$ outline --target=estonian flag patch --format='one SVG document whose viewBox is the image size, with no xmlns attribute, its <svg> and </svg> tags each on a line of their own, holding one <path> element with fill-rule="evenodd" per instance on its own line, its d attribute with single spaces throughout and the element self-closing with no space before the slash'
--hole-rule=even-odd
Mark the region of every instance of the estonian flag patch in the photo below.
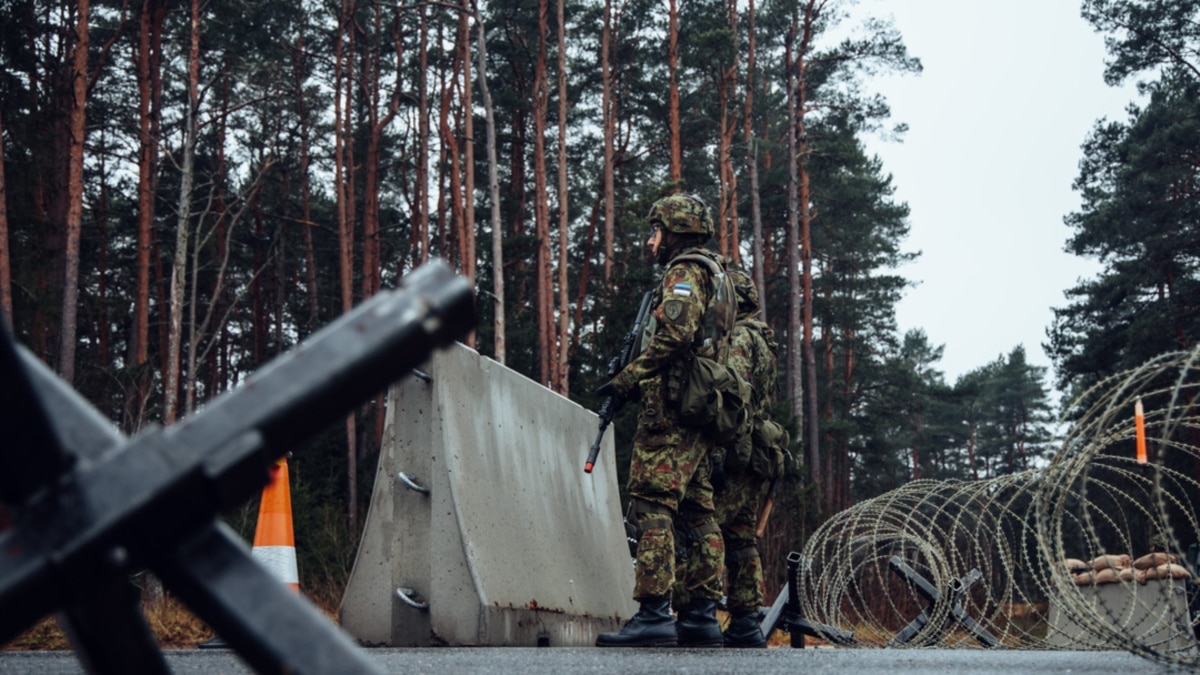
<svg viewBox="0 0 1200 675">
<path fill-rule="evenodd" d="M 676 283 L 673 288 L 672 294 L 687 297 L 692 295 L 692 286 L 687 283 Z"/>
</svg>

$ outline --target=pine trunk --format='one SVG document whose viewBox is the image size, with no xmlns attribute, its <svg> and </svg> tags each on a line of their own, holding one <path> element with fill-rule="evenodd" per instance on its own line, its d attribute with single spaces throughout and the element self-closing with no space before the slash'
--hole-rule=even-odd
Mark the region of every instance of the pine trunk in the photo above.
<svg viewBox="0 0 1200 675">
<path fill-rule="evenodd" d="M 297 107 L 300 139 L 300 161 L 299 165 L 301 200 L 301 225 L 303 229 L 303 238 L 305 269 L 304 276 L 309 314 L 306 327 L 310 332 L 320 325 L 320 308 L 316 270 L 316 256 L 314 247 L 313 232 L 315 224 L 312 219 L 312 177 L 310 172 L 311 156 L 310 150 L 312 121 L 305 92 L 304 80 L 306 48 L 303 32 L 297 39 L 293 65 L 293 96 Z"/>
<path fill-rule="evenodd" d="M 682 180 L 682 152 L 679 85 L 678 80 L 679 56 L 679 9 L 677 0 L 668 0 L 668 55 L 667 66 L 669 79 L 668 84 L 668 104 L 670 147 L 670 177 L 672 183 L 679 184 Z"/>
<path fill-rule="evenodd" d="M 351 103 L 354 81 L 352 64 L 354 51 L 352 39 L 347 39 L 352 23 L 352 0 L 342 0 L 337 37 L 335 43 L 334 131 L 335 139 L 335 182 L 337 193 L 337 204 L 341 305 L 343 313 L 349 312 L 353 304 L 353 235 L 352 224 L 354 196 L 352 184 L 353 180 L 352 125 L 350 121 L 352 107 Z M 354 413 L 346 418 L 347 504 L 347 522 L 350 532 L 357 531 L 356 428 Z"/>
<path fill-rule="evenodd" d="M 86 131 L 86 109 L 88 85 L 88 61 L 90 0 L 78 0 L 77 8 L 78 16 L 72 54 L 72 104 L 70 112 L 70 133 L 68 154 L 67 209 L 65 224 L 64 270 L 60 340 L 59 374 L 68 385 L 74 382 L 79 286 L 79 261 L 83 206 L 83 159 Z"/>
<path fill-rule="evenodd" d="M 428 72 L 429 53 L 428 46 L 428 7 L 422 3 L 417 8 L 419 15 L 419 70 L 417 74 L 418 104 L 417 108 L 418 128 L 416 174 L 416 183 L 413 202 L 413 228 L 418 236 L 417 255 L 417 264 L 428 262 L 430 256 L 429 215 L 429 146 L 430 122 Z M 397 56 L 396 71 L 402 71 L 403 63 L 399 56 L 403 53 L 402 28 L 398 11 L 393 28 L 393 43 Z M 393 90 L 395 96 L 393 106 L 386 120 L 389 126 L 399 104 L 398 95 L 402 89 L 398 78 Z M 377 410 L 381 420 L 383 411 L 380 406 Z"/>
<path fill-rule="evenodd" d="M 538 362 L 541 382 L 552 388 L 556 387 L 557 376 L 556 369 L 557 361 L 552 351 L 553 338 L 555 331 L 553 294 L 551 285 L 550 221 L 545 139 L 549 100 L 547 52 L 549 0 L 538 0 L 538 50 L 535 67 L 534 104 L 534 213 L 537 242 L 536 269 L 536 293 L 538 336 Z"/>
<path fill-rule="evenodd" d="M 732 155 L 733 143 L 737 128 L 734 102 L 738 83 L 739 57 L 737 0 L 727 0 L 728 25 L 734 40 L 732 62 L 723 74 L 720 97 L 720 127 L 719 146 L 721 186 L 720 207 L 722 226 L 721 248 L 723 254 L 737 265 L 741 265 L 739 228 L 737 176 Z"/>
<path fill-rule="evenodd" d="M 743 118 L 743 140 L 746 151 L 745 163 L 749 185 L 752 236 L 751 249 L 753 260 L 752 272 L 755 284 L 763 301 L 760 305 L 760 317 L 762 321 L 769 322 L 768 315 L 767 290 L 765 282 L 765 269 L 763 232 L 758 174 L 758 156 L 755 136 L 753 132 L 753 95 L 755 83 L 756 53 L 756 38 L 755 34 L 756 12 L 754 0 L 750 0 L 747 12 L 747 29 L 748 49 Z"/>
<path fill-rule="evenodd" d="M 568 286 L 568 265 L 569 231 L 567 155 L 567 130 L 568 98 L 566 68 L 566 55 L 565 0 L 557 0 L 557 17 L 559 29 L 558 50 L 558 190 L 559 215 L 558 284 L 558 305 L 559 318 L 557 346 L 557 374 L 556 391 L 565 396 L 569 395 L 570 314 Z"/>
<path fill-rule="evenodd" d="M 188 102 L 185 114 L 184 145 L 182 152 L 180 192 L 177 210 L 176 240 L 170 279 L 170 292 L 166 372 L 164 374 L 164 401 L 163 422 L 168 425 L 174 422 L 178 413 L 178 397 L 180 385 L 182 322 L 186 293 L 186 274 L 190 235 L 192 197 L 194 186 L 194 157 L 198 131 L 200 23 L 200 0 L 192 0 L 190 7 L 190 38 L 187 65 Z"/>
<path fill-rule="evenodd" d="M 137 57 L 138 105 L 138 174 L 136 288 L 130 357 L 135 370 L 140 370 L 133 385 L 127 390 L 123 424 L 126 431 L 132 432 L 144 425 L 145 407 L 150 395 L 151 378 L 146 365 L 149 360 L 149 322 L 151 291 L 151 255 L 155 217 L 155 198 L 158 186 L 158 153 L 160 130 L 162 85 L 161 72 L 162 48 L 162 28 L 166 13 L 164 5 L 160 0 L 144 0 L 141 11 Z"/>
<path fill-rule="evenodd" d="M 493 273 L 494 317 L 494 359 L 502 365 L 506 362 L 505 300 L 504 283 L 503 232 L 500 213 L 498 163 L 496 143 L 495 118 L 492 100 L 487 82 L 487 52 L 486 29 L 482 16 L 476 8 L 475 15 L 478 38 L 478 78 L 482 101 L 485 112 L 489 177 L 489 195 L 491 207 L 491 214 Z"/>
<path fill-rule="evenodd" d="M 797 122 L 799 118 L 799 108 L 797 100 L 797 69 L 795 47 L 797 23 L 794 18 L 786 49 L 787 93 L 788 118 L 794 122 L 788 126 L 788 217 L 786 234 L 788 299 L 787 360 L 785 366 L 785 375 L 787 394 L 792 414 L 802 429 L 804 418 L 801 355 L 801 311 L 799 209 L 799 165 L 797 160 L 799 149 Z M 819 472 L 819 466 L 813 466 L 810 456 L 809 467 L 814 483 Z"/>
<path fill-rule="evenodd" d="M 461 245 L 462 275 L 474 286 L 476 279 L 476 254 L 475 203 L 474 194 L 475 190 L 474 155 L 475 150 L 472 63 L 469 46 L 470 42 L 469 16 L 479 16 L 471 8 L 471 0 L 462 0 L 458 26 L 458 49 L 462 72 L 461 100 L 459 110 L 464 140 L 462 203 L 463 207 L 463 240 Z M 471 330 L 464 343 L 473 349 L 477 348 L 477 333 Z M 480 69 L 479 76 L 484 76 L 486 70 Z"/>
<path fill-rule="evenodd" d="M 613 86 L 610 59 L 613 37 L 612 0 L 605 0 L 601 40 L 602 115 L 603 141 L 603 192 L 604 214 L 604 279 L 606 291 L 610 290 L 613 266 L 615 215 L 615 190 L 614 179 L 615 107 L 613 101 Z"/>
</svg>

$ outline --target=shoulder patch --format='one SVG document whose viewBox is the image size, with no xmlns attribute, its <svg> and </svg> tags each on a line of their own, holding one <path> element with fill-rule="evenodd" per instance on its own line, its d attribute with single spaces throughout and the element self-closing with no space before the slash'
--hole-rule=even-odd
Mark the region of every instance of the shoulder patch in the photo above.
<svg viewBox="0 0 1200 675">
<path fill-rule="evenodd" d="M 692 287 L 690 283 L 678 282 L 680 283 L 675 283 L 672 289 L 672 294 L 687 297 L 692 295 Z"/>
<path fill-rule="evenodd" d="M 683 313 L 684 306 L 682 301 L 674 299 L 668 299 L 663 306 L 664 315 L 669 319 L 673 321 L 677 320 Z"/>
</svg>

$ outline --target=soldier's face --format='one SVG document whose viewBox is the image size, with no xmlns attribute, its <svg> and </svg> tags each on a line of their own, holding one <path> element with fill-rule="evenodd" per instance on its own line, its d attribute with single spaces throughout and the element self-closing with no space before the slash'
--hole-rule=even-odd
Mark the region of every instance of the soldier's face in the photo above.
<svg viewBox="0 0 1200 675">
<path fill-rule="evenodd" d="M 660 248 L 662 247 L 663 237 L 663 231 L 660 225 L 654 225 L 652 229 L 652 233 L 646 244 L 649 249 L 653 257 L 657 260 Z"/>
</svg>

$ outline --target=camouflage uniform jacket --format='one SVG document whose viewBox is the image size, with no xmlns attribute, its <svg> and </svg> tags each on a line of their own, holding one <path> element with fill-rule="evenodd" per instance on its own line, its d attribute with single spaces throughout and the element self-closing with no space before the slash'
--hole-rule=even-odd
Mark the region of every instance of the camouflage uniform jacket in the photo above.
<svg viewBox="0 0 1200 675">
<path fill-rule="evenodd" d="M 648 339 L 643 338 L 643 351 L 613 379 L 612 384 L 619 394 L 629 395 L 642 381 L 658 375 L 666 376 L 670 366 L 690 356 L 702 338 L 703 318 L 713 294 L 713 285 L 708 269 L 698 262 L 673 260 L 668 264 L 652 303 L 654 307 L 648 331 Z M 701 247 L 683 249 L 679 254 L 698 253 L 724 264 L 719 255 Z"/>
<path fill-rule="evenodd" d="M 776 384 L 777 345 L 774 340 L 774 333 L 767 324 L 743 314 L 738 316 L 733 332 L 729 363 L 730 367 L 747 382 L 754 388 L 753 413 L 768 410 L 773 400 Z"/>
</svg>

